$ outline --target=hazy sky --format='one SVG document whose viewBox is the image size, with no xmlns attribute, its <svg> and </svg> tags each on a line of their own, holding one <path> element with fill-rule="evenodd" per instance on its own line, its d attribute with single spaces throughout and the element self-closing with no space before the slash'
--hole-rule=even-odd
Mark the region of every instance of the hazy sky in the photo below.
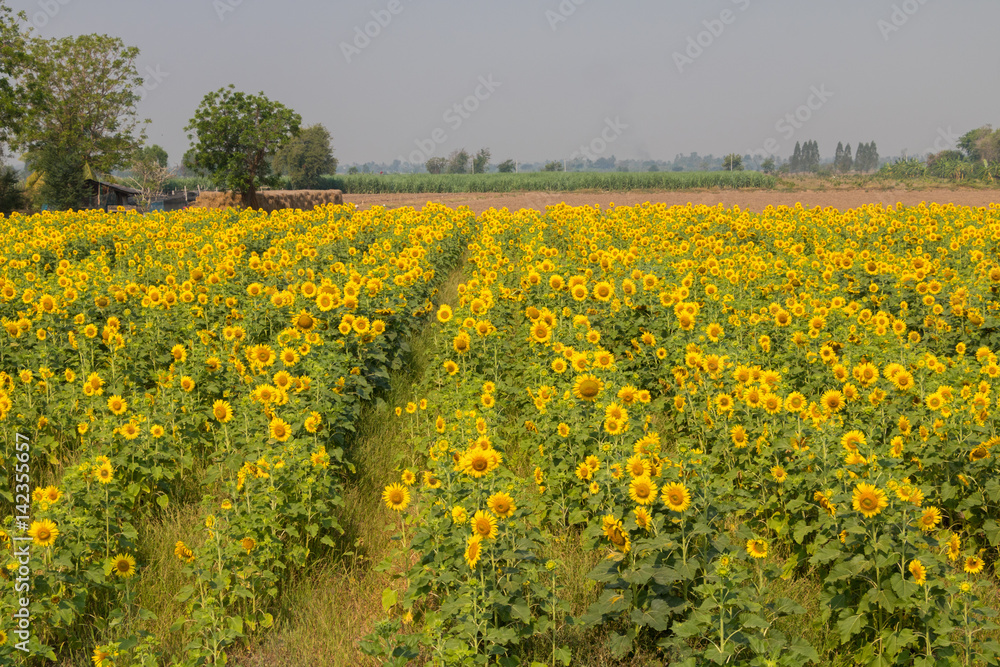
<svg viewBox="0 0 1000 667">
<path fill-rule="evenodd" d="M 569 158 L 584 148 L 586 157 L 671 159 L 678 153 L 774 152 L 786 159 L 797 140 L 817 139 L 823 158 L 832 157 L 837 142 L 876 141 L 882 156 L 950 148 L 956 135 L 987 123 L 1000 125 L 1000 42 L 995 35 L 1000 19 L 1000 0 L 364 0 L 349 2 L 231 0 L 8 0 L 44 38 L 96 32 L 117 36 L 141 49 L 137 63 L 149 89 L 139 107 L 151 143 L 162 144 L 175 164 L 190 145 L 184 129 L 205 93 L 232 83 L 241 91 L 263 93 L 300 113 L 304 124 L 322 123 L 332 132 L 336 157 L 343 163 L 444 156 L 456 148 L 491 148 L 494 163 L 510 158 L 531 162 Z"/>
</svg>

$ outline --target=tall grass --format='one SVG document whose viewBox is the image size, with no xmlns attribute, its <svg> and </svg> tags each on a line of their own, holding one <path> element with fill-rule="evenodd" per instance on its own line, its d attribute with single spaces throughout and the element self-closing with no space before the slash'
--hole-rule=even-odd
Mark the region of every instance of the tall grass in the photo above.
<svg viewBox="0 0 1000 667">
<path fill-rule="evenodd" d="M 774 188 L 777 181 L 775 177 L 755 172 L 616 172 L 607 173 L 587 172 L 534 172 L 519 174 L 361 174 L 324 177 L 323 185 L 353 194 L 489 192 L 496 193 L 531 191 L 564 191 L 587 190 L 614 191 L 643 190 L 675 190 L 705 188 Z"/>
</svg>

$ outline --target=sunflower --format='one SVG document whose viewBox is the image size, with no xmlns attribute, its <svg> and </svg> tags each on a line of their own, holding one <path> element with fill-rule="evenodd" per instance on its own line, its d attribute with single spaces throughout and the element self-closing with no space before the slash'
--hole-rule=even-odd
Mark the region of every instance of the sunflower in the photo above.
<svg viewBox="0 0 1000 667">
<path fill-rule="evenodd" d="M 482 536 L 478 535 L 474 535 L 467 538 L 467 545 L 464 554 L 464 559 L 470 568 L 475 568 L 481 556 L 481 546 Z"/>
<path fill-rule="evenodd" d="M 410 499 L 410 494 L 407 487 L 398 483 L 394 483 L 386 486 L 383 492 L 382 497 L 388 507 L 393 510 L 400 511 L 404 510 L 408 506 Z"/>
<path fill-rule="evenodd" d="M 976 574 L 982 571 L 985 564 L 983 560 L 977 556 L 971 556 L 966 558 L 963 568 L 966 573 L 972 574 Z"/>
<path fill-rule="evenodd" d="M 95 468 L 94 473 L 98 481 L 103 484 L 108 484 L 114 479 L 114 471 L 109 461 L 105 461 Z"/>
<path fill-rule="evenodd" d="M 456 505 L 452 508 L 451 513 L 452 521 L 456 524 L 464 524 L 468 519 L 468 515 L 465 509 L 461 506 Z"/>
<path fill-rule="evenodd" d="M 134 440 L 141 432 L 137 422 L 133 420 L 131 420 L 120 428 L 120 432 L 125 439 L 130 440 Z"/>
<path fill-rule="evenodd" d="M 665 485 L 661 491 L 661 497 L 664 503 L 671 511 L 682 512 L 688 509 L 691 504 L 691 496 L 690 492 L 684 484 L 676 482 Z"/>
<path fill-rule="evenodd" d="M 305 310 L 301 310 L 293 319 L 293 326 L 302 331 L 311 331 L 316 325 L 316 321 L 309 312 Z"/>
<path fill-rule="evenodd" d="M 44 520 L 32 522 L 29 529 L 28 534 L 33 540 L 34 544 L 44 547 L 48 547 L 53 545 L 60 532 L 55 523 L 48 519 L 42 519 Z"/>
<path fill-rule="evenodd" d="M 437 317 L 438 321 L 442 323 L 446 323 L 451 320 L 453 315 L 452 310 L 448 304 L 442 304 L 439 308 L 437 313 Z"/>
<path fill-rule="evenodd" d="M 251 537 L 247 536 L 241 540 L 241 546 L 248 554 L 255 548 L 256 544 L 255 540 Z"/>
<path fill-rule="evenodd" d="M 862 446 L 866 444 L 866 438 L 864 434 L 856 430 L 852 430 L 844 434 L 841 439 L 841 444 L 846 450 L 854 452 L 858 450 L 859 446 Z"/>
<path fill-rule="evenodd" d="M 469 351 L 471 343 L 469 336 L 463 331 L 456 336 L 453 341 L 453 348 L 458 354 L 463 354 Z"/>
<path fill-rule="evenodd" d="M 185 392 L 191 392 L 195 386 L 195 382 L 190 376 L 182 376 L 180 384 L 181 389 Z"/>
<path fill-rule="evenodd" d="M 269 425 L 269 433 L 272 438 L 280 442 L 286 442 L 291 436 L 291 425 L 279 418 L 273 418 Z"/>
<path fill-rule="evenodd" d="M 772 415 L 776 415 L 783 407 L 783 401 L 777 394 L 771 393 L 766 393 L 761 401 L 761 404 L 765 411 Z"/>
<path fill-rule="evenodd" d="M 657 493 L 657 486 L 648 475 L 643 475 L 632 480 L 629 487 L 629 497 L 636 503 L 640 505 L 646 505 L 650 504 L 656 499 Z"/>
<path fill-rule="evenodd" d="M 845 401 L 842 392 L 838 390 L 828 390 L 821 395 L 820 403 L 824 409 L 831 413 L 839 412 L 845 406 Z"/>
<path fill-rule="evenodd" d="M 640 528 L 648 532 L 652 525 L 652 518 L 648 510 L 644 507 L 641 506 L 634 509 L 633 512 L 635 517 L 636 525 Z"/>
<path fill-rule="evenodd" d="M 127 403 L 118 395 L 114 395 L 109 397 L 107 405 L 111 412 L 116 415 L 120 415 L 127 410 Z"/>
<path fill-rule="evenodd" d="M 913 560 L 908 564 L 908 569 L 914 579 L 914 582 L 919 585 L 923 585 L 926 581 L 926 569 L 920 560 Z"/>
<path fill-rule="evenodd" d="M 948 558 L 952 561 L 956 561 L 960 555 L 961 547 L 961 538 L 959 534 L 955 533 L 950 533 L 948 541 Z"/>
<path fill-rule="evenodd" d="M 443 365 L 446 372 L 450 375 L 455 375 L 459 370 L 459 366 L 454 362 L 450 360 L 445 361 Z"/>
<path fill-rule="evenodd" d="M 604 534 L 614 546 L 626 554 L 631 548 L 631 542 L 627 532 L 624 529 L 620 520 L 616 520 L 612 517 L 605 516 L 603 520 L 604 526 Z"/>
<path fill-rule="evenodd" d="M 917 519 L 917 523 L 920 529 L 924 532 L 929 532 L 935 529 L 942 519 L 940 510 L 936 507 L 927 507 L 921 516 Z"/>
<path fill-rule="evenodd" d="M 304 427 L 307 432 L 315 434 L 319 431 L 322 425 L 322 415 L 315 411 L 311 411 L 309 417 L 306 418 L 304 422 Z"/>
<path fill-rule="evenodd" d="M 975 462 L 986 459 L 990 458 L 990 453 L 988 449 L 984 446 L 980 446 L 973 449 L 969 454 L 969 458 L 971 462 Z"/>
<path fill-rule="evenodd" d="M 96 646 L 92 655 L 92 662 L 94 663 L 94 667 L 108 667 L 113 664 L 112 660 L 113 654 L 110 646 Z"/>
<path fill-rule="evenodd" d="M 474 535 L 490 539 L 494 539 L 497 535 L 498 531 L 496 518 L 493 514 L 478 509 L 473 516 L 471 524 Z"/>
<path fill-rule="evenodd" d="M 475 446 L 469 448 L 461 458 L 460 463 L 461 469 L 464 473 L 476 478 L 483 477 L 494 469 L 499 463 L 501 458 L 499 454 L 491 449 L 483 449 Z"/>
<path fill-rule="evenodd" d="M 487 502 L 488 507 L 500 518 L 507 518 L 511 517 L 517 508 L 511 496 L 503 492 L 498 492 L 490 496 Z"/>
<path fill-rule="evenodd" d="M 111 565 L 111 571 L 116 575 L 123 578 L 129 578 L 135 574 L 135 568 L 136 562 L 134 557 L 130 554 L 117 554 L 112 558 Z"/>
<path fill-rule="evenodd" d="M 888 500 L 884 491 L 878 489 L 873 485 L 865 483 L 859 483 L 855 488 L 852 495 L 852 503 L 853 509 L 862 513 L 865 518 L 870 518 L 875 516 L 888 506 Z"/>
<path fill-rule="evenodd" d="M 649 476 L 652 471 L 652 464 L 647 460 L 643 459 L 641 455 L 635 454 L 626 461 L 626 468 L 632 478 L 637 478 L 643 476 Z"/>
<path fill-rule="evenodd" d="M 578 399 L 592 402 L 596 400 L 603 388 L 603 383 L 599 379 L 592 375 L 582 375 L 576 379 L 573 388 L 573 393 Z"/>
<path fill-rule="evenodd" d="M 557 432 L 560 436 L 564 438 L 569 436 L 570 432 L 570 427 L 564 423 L 560 423 L 557 428 Z"/>
<path fill-rule="evenodd" d="M 787 396 L 785 400 L 785 410 L 791 413 L 800 413 L 805 409 L 806 405 L 805 396 L 799 392 L 793 392 Z"/>
<path fill-rule="evenodd" d="M 774 479 L 779 483 L 784 483 L 789 475 L 781 465 L 777 465 L 772 467 L 770 471 Z"/>
<path fill-rule="evenodd" d="M 901 391 L 906 391 L 914 387 L 914 377 L 908 370 L 901 370 L 892 377 L 892 382 L 897 389 Z"/>
<path fill-rule="evenodd" d="M 614 288 L 612 284 L 605 281 L 601 281 L 596 284 L 593 291 L 593 295 L 597 300 L 605 302 L 609 300 L 614 295 Z"/>
<path fill-rule="evenodd" d="M 223 400 L 216 400 L 213 404 L 213 415 L 217 421 L 224 423 L 228 422 L 232 419 L 233 413 L 230 403 Z"/>
<path fill-rule="evenodd" d="M 746 550 L 748 554 L 754 558 L 760 559 L 766 557 L 768 552 L 768 545 L 766 541 L 762 539 L 749 539 L 746 544 Z"/>
<path fill-rule="evenodd" d="M 435 476 L 432 472 L 428 471 L 423 471 L 423 480 L 424 484 L 427 488 L 434 489 L 440 488 L 442 484 L 441 480 Z"/>
</svg>

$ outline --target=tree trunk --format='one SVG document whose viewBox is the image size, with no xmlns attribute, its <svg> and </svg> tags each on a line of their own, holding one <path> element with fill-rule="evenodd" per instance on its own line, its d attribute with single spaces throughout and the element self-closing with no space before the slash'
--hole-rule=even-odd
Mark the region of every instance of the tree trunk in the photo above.
<svg viewBox="0 0 1000 667">
<path fill-rule="evenodd" d="M 242 205 L 247 208 L 259 208 L 259 201 L 257 195 L 257 188 L 252 184 L 245 190 L 241 192 Z"/>
</svg>

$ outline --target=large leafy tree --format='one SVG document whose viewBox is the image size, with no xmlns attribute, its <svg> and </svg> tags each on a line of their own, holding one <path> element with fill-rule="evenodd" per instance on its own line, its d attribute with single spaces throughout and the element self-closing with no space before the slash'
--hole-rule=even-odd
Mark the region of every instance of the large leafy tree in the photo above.
<svg viewBox="0 0 1000 667">
<path fill-rule="evenodd" d="M 29 87 L 39 91 L 39 98 L 28 106 L 15 143 L 26 151 L 25 160 L 44 174 L 43 196 L 53 205 L 63 208 L 79 205 L 67 198 L 81 192 L 86 174 L 111 171 L 127 165 L 145 138 L 135 112 L 142 82 L 135 65 L 139 49 L 125 45 L 121 39 L 105 35 L 90 34 L 49 40 L 34 40 L 31 45 L 35 68 L 27 75 Z"/>
<path fill-rule="evenodd" d="M 275 170 L 289 176 L 293 189 L 317 189 L 320 184 L 320 177 L 325 174 L 332 174 L 336 173 L 337 161 L 333 155 L 330 132 L 322 125 L 318 124 L 303 129 L 298 136 L 293 138 L 276 153 L 274 164 Z"/>
<path fill-rule="evenodd" d="M 277 179 L 271 167 L 273 157 L 280 148 L 299 133 L 300 115 L 281 104 L 270 100 L 262 94 L 254 95 L 237 91 L 231 86 L 206 94 L 186 129 L 193 147 L 190 157 L 194 167 L 209 174 L 218 187 L 240 194 L 243 206 L 258 207 L 256 194 L 260 186 L 274 186 Z"/>
<path fill-rule="evenodd" d="M 34 68 L 32 55 L 26 33 L 22 32 L 21 24 L 25 19 L 24 11 L 15 15 L 5 2 L 0 0 L 0 151 L 3 144 L 9 144 L 20 130 L 25 116 L 32 103 L 37 103 L 39 96 L 39 89 L 30 73 Z"/>
</svg>

